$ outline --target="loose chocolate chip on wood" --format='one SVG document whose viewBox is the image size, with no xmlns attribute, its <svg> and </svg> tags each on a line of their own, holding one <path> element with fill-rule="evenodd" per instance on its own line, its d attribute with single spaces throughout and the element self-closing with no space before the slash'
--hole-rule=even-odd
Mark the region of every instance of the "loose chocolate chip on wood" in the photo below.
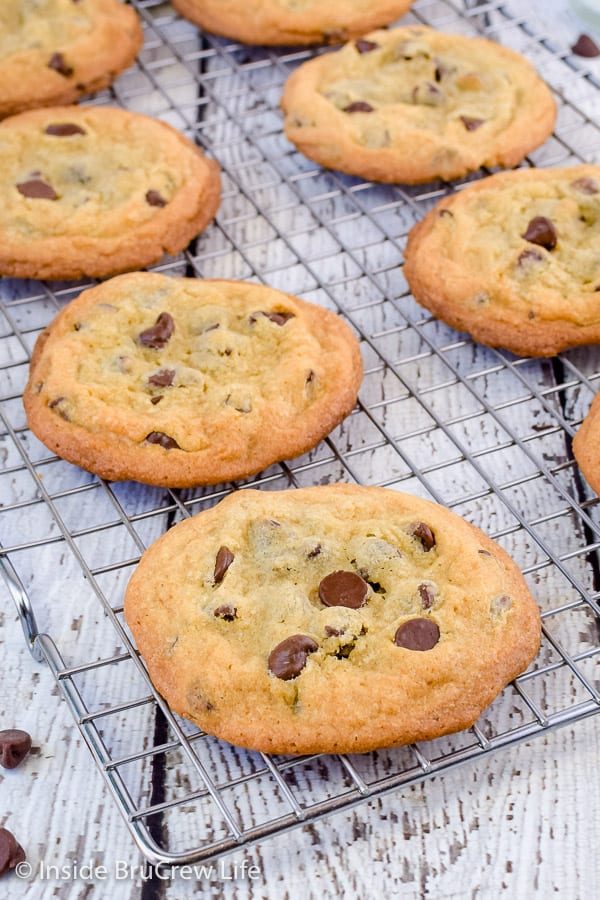
<svg viewBox="0 0 600 900">
<path fill-rule="evenodd" d="M 70 77 L 73 73 L 73 68 L 68 65 L 65 60 L 63 55 L 56 51 L 52 56 L 47 66 L 65 77 Z"/>
<path fill-rule="evenodd" d="M 162 387 L 172 386 L 176 371 L 168 369 L 162 369 L 148 377 L 148 383 L 153 386 Z"/>
<path fill-rule="evenodd" d="M 268 658 L 268 668 L 275 676 L 283 680 L 290 680 L 296 678 L 304 668 L 309 654 L 318 650 L 318 644 L 309 636 L 301 634 L 295 634 L 285 639 L 273 648 Z"/>
<path fill-rule="evenodd" d="M 217 553 L 214 570 L 214 583 L 217 584 L 221 583 L 228 569 L 235 559 L 234 555 L 227 546 L 222 545 Z"/>
<path fill-rule="evenodd" d="M 358 39 L 355 43 L 356 49 L 360 54 L 364 54 L 376 50 L 381 46 L 377 43 L 364 39 Z"/>
<path fill-rule="evenodd" d="M 84 135 L 86 134 L 85 130 L 78 125 L 73 123 L 66 123 L 62 124 L 52 124 L 46 127 L 45 133 L 52 136 L 63 137 L 75 135 Z"/>
<path fill-rule="evenodd" d="M 237 613 L 237 608 L 230 604 L 222 604 L 214 610 L 214 617 L 221 618 L 226 621 L 230 622 L 235 620 Z"/>
<path fill-rule="evenodd" d="M 343 111 L 347 113 L 352 113 L 361 112 L 368 113 L 374 111 L 374 107 L 366 101 L 353 101 L 347 106 L 343 108 Z"/>
<path fill-rule="evenodd" d="M 473 131 L 479 128 L 484 124 L 485 120 L 466 116 L 460 116 L 460 119 L 465 127 L 467 131 Z"/>
<path fill-rule="evenodd" d="M 354 609 L 362 607 L 367 601 L 369 590 L 367 582 L 358 574 L 350 571 L 339 570 L 328 574 L 319 584 L 319 596 L 324 606 L 342 606 Z"/>
<path fill-rule="evenodd" d="M 16 184 L 17 189 L 23 196 L 28 198 L 54 200 L 58 199 L 58 195 L 50 185 L 41 179 L 35 178 L 28 181 Z"/>
<path fill-rule="evenodd" d="M 430 528 L 424 522 L 418 522 L 411 525 L 410 530 L 411 535 L 421 542 L 424 550 L 428 552 L 434 547 L 436 543 L 434 534 Z"/>
<path fill-rule="evenodd" d="M 7 729 L 0 731 L 0 763 L 4 768 L 11 769 L 16 767 L 20 764 L 30 751 L 32 742 L 29 734 L 23 730 L 17 729 Z"/>
<path fill-rule="evenodd" d="M 600 47 L 596 43 L 588 34 L 581 33 L 571 48 L 572 52 L 582 57 L 591 58 L 600 56 Z"/>
<path fill-rule="evenodd" d="M 407 649 L 417 651 L 426 651 L 432 649 L 438 642 L 440 638 L 440 631 L 438 626 L 434 621 L 424 618 L 415 618 L 409 620 L 399 627 L 395 633 L 394 642 L 397 646 Z"/>
<path fill-rule="evenodd" d="M 171 315 L 166 312 L 162 312 L 158 317 L 154 325 L 138 334 L 138 343 L 144 346 L 154 349 L 162 349 L 167 343 L 171 337 L 174 331 L 174 321 Z"/>
<path fill-rule="evenodd" d="M 171 437 L 162 432 L 154 431 L 146 436 L 145 440 L 147 443 L 156 444 L 167 450 L 174 449 L 181 449 L 176 441 Z"/>
<path fill-rule="evenodd" d="M 13 869 L 27 858 L 25 852 L 12 833 L 7 828 L 0 828 L 0 876 Z"/>
<path fill-rule="evenodd" d="M 521 237 L 529 242 L 541 246 L 550 251 L 555 248 L 557 241 L 557 233 L 554 225 L 551 220 L 546 217 L 538 216 L 530 220 L 526 230 Z"/>
<path fill-rule="evenodd" d="M 167 205 L 167 201 L 163 198 L 159 192 L 155 190 L 148 190 L 145 196 L 146 201 L 149 205 L 157 207 L 164 207 Z"/>
</svg>

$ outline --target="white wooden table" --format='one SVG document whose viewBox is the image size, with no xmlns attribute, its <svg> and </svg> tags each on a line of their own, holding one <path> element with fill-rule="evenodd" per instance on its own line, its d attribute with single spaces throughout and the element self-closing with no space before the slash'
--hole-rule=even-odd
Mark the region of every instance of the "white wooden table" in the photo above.
<svg viewBox="0 0 600 900">
<path fill-rule="evenodd" d="M 294 53 L 281 57 L 258 51 L 197 52 L 195 30 L 174 19 L 168 3 L 158 12 L 154 0 L 141 0 L 148 36 L 141 64 L 100 99 L 157 114 L 188 132 L 198 104 L 206 109 L 199 136 L 225 169 L 224 198 L 217 224 L 201 238 L 194 253 L 161 267 L 170 273 L 257 278 L 345 312 L 362 336 L 367 373 L 357 414 L 316 452 L 265 475 L 265 488 L 355 478 L 437 497 L 495 536 L 523 567 L 550 629 L 598 688 L 598 624 L 577 596 L 577 584 L 597 598 L 598 501 L 577 478 L 561 421 L 572 431 L 587 409 L 600 367 L 598 347 L 563 354 L 559 368 L 546 362 L 522 363 L 477 346 L 426 316 L 405 294 L 398 264 L 406 230 L 446 189 L 441 185 L 401 193 L 327 175 L 290 150 L 282 137 L 277 102 L 283 71 L 298 62 Z M 1 727 L 21 727 L 33 734 L 34 750 L 20 769 L 0 772 L 0 824 L 12 830 L 26 849 L 33 877 L 5 876 L 0 883 L 0 897 L 72 900 L 86 897 L 176 900 L 197 894 L 259 898 L 303 897 L 526 898 L 533 896 L 589 900 L 600 893 L 600 781 L 598 777 L 599 715 L 471 761 L 453 770 L 209 861 L 198 879 L 181 870 L 168 879 L 152 877 L 91 758 L 48 667 L 31 658 L 9 595 L 0 581 Z M 75 549 L 114 608 L 118 609 L 132 559 L 168 525 L 170 497 L 140 486 L 122 485 L 109 490 L 68 464 L 54 460 L 25 431 L 19 396 L 26 373 L 22 348 L 3 325 L 0 355 L 4 415 L 17 435 L 0 440 L 1 540 L 32 599 L 41 628 L 51 634 L 69 666 L 121 653 L 122 645 L 74 555 Z M 538 166 L 574 162 L 572 147 L 589 159 L 600 162 L 598 132 L 577 111 L 597 122 L 600 100 L 580 73 L 565 83 L 558 137 L 531 155 Z M 521 46 L 550 80 L 566 70 L 539 42 L 544 35 L 565 53 L 581 28 L 562 0 L 511 5 L 534 24 L 533 37 L 495 17 L 493 36 Z M 0 285 L 12 321 L 29 350 L 37 332 L 74 289 L 10 283 Z M 124 663 L 93 670 L 94 681 L 81 677 L 82 690 L 92 709 L 136 695 L 137 678 Z M 131 711 L 106 733 L 116 758 L 157 738 L 153 705 Z M 566 667 L 551 671 L 552 648 L 546 643 L 540 657 L 549 674 L 530 683 L 540 709 L 578 692 L 576 680 L 554 685 Z M 418 0 L 414 10 L 423 20 L 452 31 L 456 18 L 449 0 Z M 177 763 L 161 772 L 168 792 L 190 791 L 185 767 Z M 153 801 L 148 762 L 125 776 Z M 205 57 L 202 95 L 186 67 Z M 576 492 L 592 525 L 586 529 L 569 500 Z M 519 697 L 510 693 L 491 717 L 504 715 Z M 165 33 L 181 57 L 166 57 L 160 39 Z M 35 465 L 33 473 L 23 469 L 19 442 Z M 50 496 L 70 541 L 42 499 Z M 215 749 L 219 765 L 233 765 L 234 757 Z M 202 507 L 201 491 L 181 496 L 196 501 L 190 512 Z M 197 825 L 178 819 L 183 837 Z M 264 805 L 274 803 L 273 792 L 265 786 Z M 600 79 L 600 61 L 589 64 Z"/>
</svg>

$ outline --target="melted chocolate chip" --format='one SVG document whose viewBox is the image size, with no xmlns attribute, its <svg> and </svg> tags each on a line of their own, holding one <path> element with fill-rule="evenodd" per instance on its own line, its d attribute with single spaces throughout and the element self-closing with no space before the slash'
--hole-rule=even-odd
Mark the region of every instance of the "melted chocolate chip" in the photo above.
<svg viewBox="0 0 600 900">
<path fill-rule="evenodd" d="M 465 127 L 467 131 L 472 131 L 476 130 L 484 124 L 485 120 L 466 116 L 460 116 L 460 119 Z"/>
<path fill-rule="evenodd" d="M 361 112 L 368 113 L 374 111 L 374 107 L 366 101 L 353 101 L 347 106 L 343 108 L 343 111 L 347 113 L 352 113 Z"/>
<path fill-rule="evenodd" d="M 162 349 L 167 343 L 171 337 L 174 331 L 174 322 L 172 317 L 168 312 L 163 312 L 158 317 L 154 325 L 140 333 L 137 340 L 142 345 L 154 349 Z"/>
<path fill-rule="evenodd" d="M 600 56 L 600 48 L 596 43 L 588 34 L 581 33 L 571 48 L 572 52 L 577 55 L 588 58 Z"/>
<path fill-rule="evenodd" d="M 168 369 L 162 369 L 148 377 L 148 383 L 153 386 L 162 387 L 172 386 L 176 371 Z"/>
<path fill-rule="evenodd" d="M 30 735 L 25 731 L 17 729 L 8 729 L 0 731 L 0 765 L 8 769 L 12 769 L 18 766 L 28 754 L 31 748 L 32 743 Z"/>
<path fill-rule="evenodd" d="M 318 649 L 318 644 L 309 636 L 301 634 L 295 634 L 285 639 L 272 649 L 268 659 L 268 668 L 275 676 L 283 680 L 290 680 L 296 678 L 305 667 L 308 655 Z"/>
<path fill-rule="evenodd" d="M 399 627 L 395 633 L 394 642 L 398 646 L 407 649 L 417 651 L 426 651 L 432 649 L 438 642 L 440 638 L 440 631 L 438 625 L 430 619 L 422 618 L 415 618 L 409 620 Z"/>
<path fill-rule="evenodd" d="M 17 189 L 23 196 L 28 198 L 54 200 L 58 199 L 58 195 L 51 186 L 41 179 L 35 178 L 28 181 L 16 184 Z"/>
<path fill-rule="evenodd" d="M 250 324 L 254 324 L 256 322 L 259 315 L 267 318 L 276 325 L 281 326 L 285 325 L 287 321 L 295 317 L 294 313 L 284 311 L 280 312 L 259 311 L 249 317 Z"/>
<path fill-rule="evenodd" d="M 423 610 L 431 609 L 435 600 L 435 592 L 431 584 L 421 583 L 418 588 L 418 592 Z"/>
<path fill-rule="evenodd" d="M 46 127 L 45 133 L 52 136 L 65 137 L 79 134 L 84 135 L 86 134 L 85 130 L 78 125 L 73 123 L 66 123 L 62 124 L 52 124 Z"/>
<path fill-rule="evenodd" d="M 67 64 L 62 54 L 56 51 L 52 56 L 47 66 L 65 77 L 70 77 L 73 73 L 73 68 Z"/>
<path fill-rule="evenodd" d="M 600 192 L 600 187 L 597 181 L 590 177 L 583 177 L 573 181 L 571 184 L 572 187 L 586 194 L 592 195 Z"/>
<path fill-rule="evenodd" d="M 146 436 L 145 441 L 152 444 L 157 444 L 166 450 L 175 449 L 181 449 L 176 441 L 171 437 L 161 432 L 153 431 Z"/>
<path fill-rule="evenodd" d="M 340 636 L 344 633 L 344 629 L 339 629 L 332 626 L 326 625 L 324 630 L 327 637 L 333 637 Z"/>
<path fill-rule="evenodd" d="M 367 583 L 359 574 L 349 571 L 338 570 L 328 575 L 319 583 L 319 597 L 325 606 L 342 606 L 354 609 L 362 607 L 367 601 L 369 590 Z"/>
<path fill-rule="evenodd" d="M 549 251 L 555 248 L 557 241 L 557 234 L 554 225 L 550 219 L 542 216 L 538 216 L 531 219 L 524 234 L 520 235 L 527 241 L 543 247 Z"/>
<path fill-rule="evenodd" d="M 230 604 L 222 604 L 214 610 L 214 616 L 222 619 L 228 622 L 234 621 L 236 617 L 237 613 L 237 608 Z"/>
<path fill-rule="evenodd" d="M 145 200 L 149 205 L 157 207 L 164 207 L 167 205 L 167 201 L 162 197 L 160 193 L 154 190 L 148 190 L 145 196 Z"/>
<path fill-rule="evenodd" d="M 434 534 L 430 528 L 423 522 L 413 524 L 410 528 L 410 534 L 422 543 L 424 551 L 429 552 L 434 547 L 436 543 Z"/>
<path fill-rule="evenodd" d="M 229 550 L 227 546 L 222 545 L 217 553 L 214 570 L 214 583 L 217 584 L 221 583 L 228 569 L 235 559 L 234 554 Z"/>
<path fill-rule="evenodd" d="M 0 827 L 0 876 L 13 869 L 21 862 L 26 859 L 26 855 L 22 847 L 16 840 L 13 834 L 6 828 Z"/>
<path fill-rule="evenodd" d="M 379 48 L 381 46 L 377 43 L 364 39 L 358 39 L 355 43 L 355 47 L 360 54 L 364 54 L 370 52 Z"/>
</svg>

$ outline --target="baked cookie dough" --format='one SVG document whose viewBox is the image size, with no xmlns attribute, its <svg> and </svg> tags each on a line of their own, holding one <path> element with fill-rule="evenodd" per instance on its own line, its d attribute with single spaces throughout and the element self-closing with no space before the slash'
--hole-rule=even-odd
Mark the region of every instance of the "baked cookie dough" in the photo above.
<svg viewBox="0 0 600 900">
<path fill-rule="evenodd" d="M 118 277 L 86 291 L 66 306 L 40 336 L 34 349 L 24 403 L 30 428 L 54 453 L 109 480 L 135 479 L 149 484 L 178 487 L 215 483 L 248 476 L 279 460 L 294 457 L 312 448 L 351 412 L 363 374 L 359 344 L 345 322 L 329 311 L 267 287 L 245 282 L 171 278 L 157 274 L 136 273 Z"/>
<path fill-rule="evenodd" d="M 600 395 L 597 395 L 592 403 L 590 409 L 573 441 L 573 448 L 576 460 L 591 487 L 600 495 Z"/>
<path fill-rule="evenodd" d="M 443 33 L 424 27 L 413 26 L 373 32 L 335 52 L 324 54 L 301 65 L 286 82 L 281 103 L 285 116 L 285 134 L 304 155 L 324 166 L 380 182 L 422 183 L 436 178 L 453 179 L 484 166 L 513 166 L 548 137 L 554 125 L 556 110 L 552 95 L 531 64 L 521 55 L 491 41 Z"/>
<path fill-rule="evenodd" d="M 406 12 L 412 4 L 411 0 L 326 0 L 254 0 L 250 6 L 246 0 L 173 0 L 173 5 L 184 17 L 206 30 L 247 44 L 268 45 L 303 45 L 319 43 L 337 44 L 394 21 Z"/>
<path fill-rule="evenodd" d="M 335 485 L 277 492 L 246 490 L 230 495 L 218 505 L 174 527 L 147 550 L 127 586 L 124 614 L 156 688 L 175 710 L 208 732 L 243 747 L 277 753 L 356 752 L 429 739 L 471 726 L 502 688 L 529 665 L 540 644 L 540 615 L 519 570 L 503 550 L 479 530 L 442 506 L 385 488 Z"/>
<path fill-rule="evenodd" d="M 551 356 L 568 347 L 600 341 L 600 166 L 585 165 L 560 169 L 523 169 L 486 178 L 445 199 L 411 230 L 405 252 L 404 274 L 417 301 L 453 327 L 469 332 L 477 341 L 525 355 Z"/>
<path fill-rule="evenodd" d="M 105 89 L 120 72 L 132 65 L 142 45 L 143 33 L 136 11 L 118 0 L 3 0 L 0 4 L 0 118 L 31 108 L 73 103 L 83 95 Z"/>
<path fill-rule="evenodd" d="M 174 128 L 156 119 L 112 107 L 73 106 L 34 110 L 0 121 L 0 275 L 53 279 L 74 279 L 84 276 L 101 277 L 152 264 L 160 260 L 165 252 L 174 254 L 182 250 L 214 217 L 220 200 L 220 178 L 218 166 Z"/>
</svg>

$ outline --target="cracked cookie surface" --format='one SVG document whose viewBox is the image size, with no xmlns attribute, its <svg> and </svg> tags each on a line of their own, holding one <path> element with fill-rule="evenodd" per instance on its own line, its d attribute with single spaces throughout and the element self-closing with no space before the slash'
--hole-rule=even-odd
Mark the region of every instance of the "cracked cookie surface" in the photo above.
<svg viewBox="0 0 600 900">
<path fill-rule="evenodd" d="M 372 29 L 389 24 L 405 13 L 412 4 L 412 0 L 371 0 L 367 3 L 362 0 L 274 0 L 254 0 L 250 14 L 246 0 L 173 0 L 174 7 L 186 18 L 204 29 L 248 44 L 267 45 L 302 45 L 318 43 L 341 43 Z"/>
<path fill-rule="evenodd" d="M 29 108 L 72 103 L 84 95 L 106 88 L 120 72 L 132 65 L 142 45 L 143 35 L 139 19 L 135 11 L 118 0 L 1 0 L 0 14 L 0 117 L 11 115 Z"/>
<path fill-rule="evenodd" d="M 127 587 L 124 613 L 156 687 L 176 711 L 194 721 L 205 731 L 244 747 L 280 753 L 355 752 L 428 739 L 470 726 L 506 683 L 527 667 L 539 646 L 541 618 L 518 568 L 501 548 L 476 528 L 438 504 L 383 488 L 333 485 L 278 492 L 246 490 L 232 494 L 212 508 L 174 527 L 145 552 Z"/>
<path fill-rule="evenodd" d="M 0 274 L 11 276 L 56 279 L 102 277 L 157 262 L 166 253 L 178 253 L 211 221 L 219 205 L 220 179 L 218 166 L 175 129 L 159 120 L 117 108 L 73 106 L 34 110 L 6 119 L 0 123 L 0 192 Z"/>
<path fill-rule="evenodd" d="M 596 395 L 589 410 L 573 440 L 573 449 L 576 460 L 591 487 L 600 495 L 600 457 L 598 451 L 600 444 L 600 395 Z"/>
<path fill-rule="evenodd" d="M 330 311 L 266 287 L 243 282 L 171 278 L 145 272 L 117 277 L 87 291 L 68 304 L 40 336 L 33 355 L 24 401 L 30 428 L 55 454 L 111 480 L 133 479 L 152 484 L 179 487 L 213 483 L 242 477 L 311 449 L 352 411 L 363 373 L 359 344 L 346 324 Z"/>
<path fill-rule="evenodd" d="M 483 166 L 514 166 L 551 133 L 557 111 L 551 93 L 529 62 L 519 54 L 488 40 L 446 34 L 424 27 L 408 27 L 373 32 L 336 52 L 322 55 L 301 65 L 286 82 L 281 103 L 285 116 L 285 135 L 304 155 L 329 168 L 381 182 L 419 183 L 437 178 L 454 179 Z"/>
<path fill-rule="evenodd" d="M 406 249 L 405 276 L 417 301 L 456 329 L 467 331 L 479 342 L 525 355 L 550 356 L 569 347 L 600 341 L 600 166 L 584 165 L 559 169 L 524 169 L 488 177 L 441 201 L 410 233 Z"/>
</svg>

